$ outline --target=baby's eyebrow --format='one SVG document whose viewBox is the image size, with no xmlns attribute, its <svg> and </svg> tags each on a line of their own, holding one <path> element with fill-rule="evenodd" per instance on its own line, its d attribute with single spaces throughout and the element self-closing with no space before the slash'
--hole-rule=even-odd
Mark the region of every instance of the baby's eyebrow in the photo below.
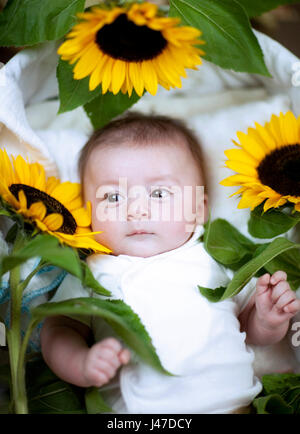
<svg viewBox="0 0 300 434">
<path fill-rule="evenodd" d="M 167 182 L 176 184 L 180 182 L 181 181 L 177 178 L 173 176 L 168 175 L 164 175 L 162 176 L 154 177 L 149 179 L 149 182 Z"/>
<path fill-rule="evenodd" d="M 105 186 L 109 187 L 114 186 L 119 186 L 119 180 L 104 180 L 100 182 L 102 183 L 98 185 L 102 187 Z"/>
</svg>

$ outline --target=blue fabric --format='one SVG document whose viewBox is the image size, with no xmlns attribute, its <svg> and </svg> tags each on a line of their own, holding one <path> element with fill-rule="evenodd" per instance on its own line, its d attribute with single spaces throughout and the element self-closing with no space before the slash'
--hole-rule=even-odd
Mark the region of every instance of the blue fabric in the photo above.
<svg viewBox="0 0 300 434">
<path fill-rule="evenodd" d="M 53 290 L 60 285 L 67 274 L 67 272 L 54 266 L 46 266 L 39 270 L 36 274 L 26 289 L 22 299 L 21 312 L 24 317 L 30 318 L 30 309 L 33 301 L 37 298 Z M 34 336 L 29 340 L 28 351 L 40 351 L 40 341 L 39 337 L 43 322 L 40 322 L 37 326 L 34 332 Z M 10 301 L 9 282 L 2 280 L 0 288 L 0 305 Z M 39 287 L 38 286 L 39 276 L 43 275 L 49 280 L 49 284 Z M 6 327 L 9 327 L 10 321 L 10 308 L 8 307 L 4 321 Z M 33 281 L 36 288 L 31 290 L 30 287 Z M 38 264 L 39 258 L 32 268 L 33 270 Z M 24 337 L 25 331 L 21 329 L 21 335 Z M 46 272 L 49 274 L 45 276 Z"/>
</svg>

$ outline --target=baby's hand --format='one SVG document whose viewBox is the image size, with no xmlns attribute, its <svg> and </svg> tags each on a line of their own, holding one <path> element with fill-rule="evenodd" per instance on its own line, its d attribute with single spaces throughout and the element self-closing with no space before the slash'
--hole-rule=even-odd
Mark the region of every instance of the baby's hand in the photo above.
<svg viewBox="0 0 300 434">
<path fill-rule="evenodd" d="M 294 291 L 292 291 L 288 282 L 286 281 L 287 277 L 286 273 L 282 271 L 277 271 L 271 277 L 269 274 L 265 274 L 257 280 L 255 298 L 257 314 L 263 326 L 269 329 L 279 327 L 290 320 L 300 309 L 300 300 L 296 298 Z"/>
<path fill-rule="evenodd" d="M 115 375 L 119 367 L 123 364 L 127 364 L 130 359 L 130 353 L 128 349 L 123 349 L 119 341 L 113 338 L 107 338 L 93 345 L 89 350 L 83 364 L 83 375 L 87 383 L 91 386 L 100 387 L 109 382 Z"/>
</svg>

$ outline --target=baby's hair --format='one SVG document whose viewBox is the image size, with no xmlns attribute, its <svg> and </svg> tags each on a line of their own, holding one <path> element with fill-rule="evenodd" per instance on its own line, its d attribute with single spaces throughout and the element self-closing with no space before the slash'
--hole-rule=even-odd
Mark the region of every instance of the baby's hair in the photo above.
<svg viewBox="0 0 300 434">
<path fill-rule="evenodd" d="M 110 122 L 102 128 L 94 132 L 82 150 L 79 159 L 79 172 L 82 183 L 85 168 L 90 155 L 94 149 L 100 146 L 112 146 L 130 142 L 135 145 L 142 144 L 150 144 L 160 140 L 168 140 L 179 137 L 184 139 L 198 167 L 203 181 L 203 185 L 207 188 L 205 169 L 202 150 L 199 141 L 193 131 L 181 120 L 166 116 L 153 114 L 147 115 L 135 112 L 131 112 L 123 116 Z"/>
</svg>

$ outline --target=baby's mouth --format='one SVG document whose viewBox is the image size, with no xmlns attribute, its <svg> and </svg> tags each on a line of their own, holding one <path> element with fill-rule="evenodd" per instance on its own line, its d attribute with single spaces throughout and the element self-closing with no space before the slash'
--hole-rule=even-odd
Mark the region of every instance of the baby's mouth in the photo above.
<svg viewBox="0 0 300 434">
<path fill-rule="evenodd" d="M 148 231 L 142 230 L 134 230 L 128 234 L 126 235 L 130 237 L 132 236 L 139 235 L 153 235 L 153 233 Z"/>
</svg>

